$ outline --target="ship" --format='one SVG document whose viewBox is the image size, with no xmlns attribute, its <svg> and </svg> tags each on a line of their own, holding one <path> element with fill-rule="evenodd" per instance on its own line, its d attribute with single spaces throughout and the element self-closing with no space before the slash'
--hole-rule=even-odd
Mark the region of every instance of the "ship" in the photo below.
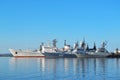
<svg viewBox="0 0 120 80">
<path fill-rule="evenodd" d="M 22 49 L 17 50 L 13 49 L 9 49 L 9 50 L 12 55 L 12 56 L 17 57 L 45 57 L 40 50 L 33 50 L 35 51 L 27 50 L 20 50 Z"/>
<path fill-rule="evenodd" d="M 105 47 L 107 44 L 107 42 L 103 42 L 101 47 L 100 48 L 96 48 L 96 46 L 95 42 L 93 48 L 89 48 L 88 44 L 87 47 L 85 41 L 83 41 L 79 44 L 81 45 L 80 48 L 78 46 L 80 45 L 77 43 L 75 43 L 75 49 L 73 51 L 74 55 L 75 53 L 77 57 L 88 57 L 93 58 L 91 57 L 96 58 L 103 58 L 109 56 L 110 54 L 106 48 Z"/>
<path fill-rule="evenodd" d="M 53 42 L 53 46 L 42 46 L 42 51 L 43 55 L 47 58 L 76 58 L 77 56 L 76 55 L 71 53 L 70 49 L 70 45 L 66 45 L 66 41 L 65 39 L 64 48 L 59 49 L 61 48 L 57 48 L 56 44 L 57 42 L 57 40 L 55 39 L 51 42 Z"/>
</svg>

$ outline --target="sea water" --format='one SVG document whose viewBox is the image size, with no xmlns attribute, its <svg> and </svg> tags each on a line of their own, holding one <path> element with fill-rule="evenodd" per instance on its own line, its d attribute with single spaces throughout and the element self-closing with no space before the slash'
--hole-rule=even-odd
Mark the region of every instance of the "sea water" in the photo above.
<svg viewBox="0 0 120 80">
<path fill-rule="evenodd" d="M 59 58 L 55 59 L 41 58 L 23 58 L 5 57 L 0 57 L 0 80 L 120 80 L 120 59 L 114 58 Z"/>
</svg>

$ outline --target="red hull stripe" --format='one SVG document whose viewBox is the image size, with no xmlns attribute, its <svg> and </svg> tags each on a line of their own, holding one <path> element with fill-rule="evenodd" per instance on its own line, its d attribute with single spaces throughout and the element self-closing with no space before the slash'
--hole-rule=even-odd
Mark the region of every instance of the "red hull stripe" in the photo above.
<svg viewBox="0 0 120 80">
<path fill-rule="evenodd" d="M 44 58 L 46 56 L 15 56 L 13 57 L 20 58 Z"/>
</svg>

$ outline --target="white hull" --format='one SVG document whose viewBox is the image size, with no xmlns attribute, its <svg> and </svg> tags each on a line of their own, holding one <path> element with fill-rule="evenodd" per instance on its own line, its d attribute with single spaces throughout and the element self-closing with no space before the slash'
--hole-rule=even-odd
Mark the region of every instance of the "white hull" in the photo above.
<svg viewBox="0 0 120 80">
<path fill-rule="evenodd" d="M 44 55 L 40 52 L 36 52 L 28 51 L 30 52 L 21 51 L 17 50 L 19 51 L 13 49 L 9 49 L 9 50 L 14 57 L 44 57 Z"/>
</svg>

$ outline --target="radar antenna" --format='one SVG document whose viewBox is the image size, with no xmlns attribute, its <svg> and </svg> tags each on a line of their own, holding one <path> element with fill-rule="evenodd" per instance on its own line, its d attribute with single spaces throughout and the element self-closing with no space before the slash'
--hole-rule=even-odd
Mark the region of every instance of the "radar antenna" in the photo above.
<svg viewBox="0 0 120 80">
<path fill-rule="evenodd" d="M 107 46 L 107 41 L 104 41 L 102 44 L 102 48 L 105 48 L 106 44 Z"/>
</svg>

